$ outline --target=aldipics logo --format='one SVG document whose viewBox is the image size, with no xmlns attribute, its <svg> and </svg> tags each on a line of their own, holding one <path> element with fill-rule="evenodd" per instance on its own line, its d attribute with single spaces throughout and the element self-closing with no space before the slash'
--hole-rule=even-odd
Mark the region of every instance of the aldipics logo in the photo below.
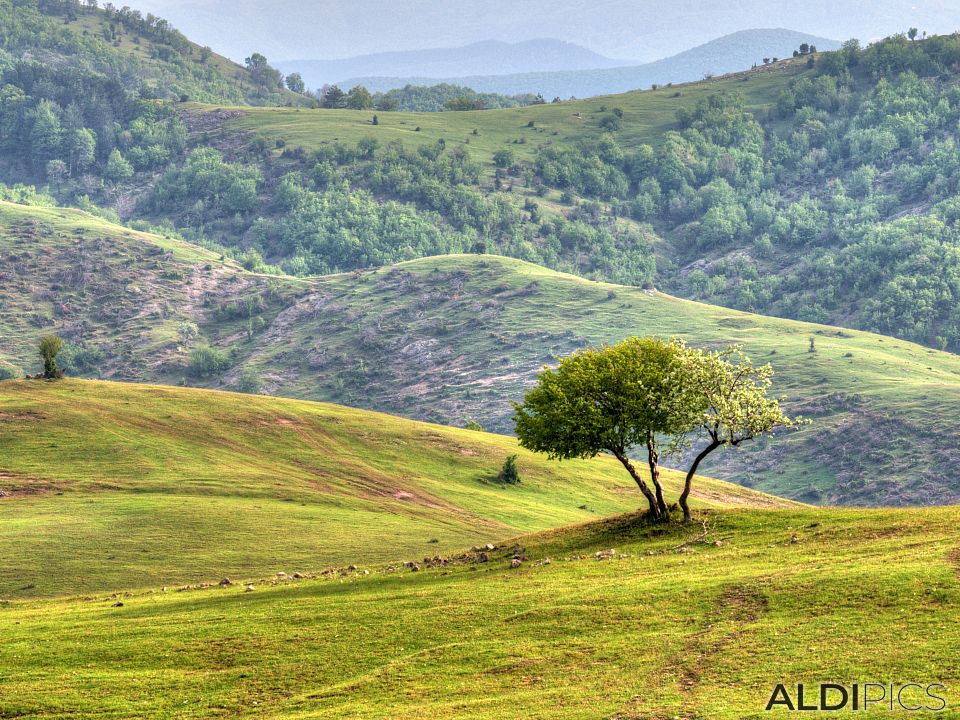
<svg viewBox="0 0 960 720">
<path fill-rule="evenodd" d="M 821 683 L 817 686 L 807 686 L 800 684 L 789 687 L 783 684 L 777 684 L 764 710 L 781 709 L 791 711 L 859 711 L 868 712 L 872 710 L 916 712 L 938 712 L 947 709 L 946 687 L 938 683 L 921 684 L 917 683 L 892 683 L 888 684 L 874 683 L 855 683 L 849 686 L 833 683 Z"/>
</svg>

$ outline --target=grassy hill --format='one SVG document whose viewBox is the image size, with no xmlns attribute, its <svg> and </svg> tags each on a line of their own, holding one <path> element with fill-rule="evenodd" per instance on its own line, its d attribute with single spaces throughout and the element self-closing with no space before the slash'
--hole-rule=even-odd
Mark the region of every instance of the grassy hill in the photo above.
<svg viewBox="0 0 960 720">
<path fill-rule="evenodd" d="M 789 60 L 751 72 L 738 73 L 708 81 L 567 102 L 483 111 L 431 113 L 377 113 L 379 122 L 376 127 L 371 125 L 373 111 L 339 110 L 311 110 L 292 108 L 231 108 L 237 115 L 227 120 L 227 127 L 265 137 L 272 144 L 278 139 L 311 152 L 336 142 L 352 144 L 371 136 L 384 144 L 395 140 L 415 147 L 434 145 L 439 140 L 468 149 L 473 158 L 484 163 L 492 175 L 494 153 L 508 146 L 520 160 L 533 161 L 540 145 L 595 140 L 606 131 L 598 124 L 615 106 L 623 110 L 625 121 L 616 137 L 625 146 L 658 142 L 666 131 L 675 128 L 677 109 L 693 110 L 698 100 L 718 92 L 735 90 L 743 93 L 747 107 L 761 112 L 775 104 L 779 92 L 789 80 L 809 74 L 805 63 Z"/>
<path fill-rule="evenodd" d="M 13 600 L 0 605 L 0 714 L 19 717 L 471 718 L 479 719 L 708 718 L 715 720 L 789 716 L 763 710 L 776 684 L 943 682 L 950 709 L 956 706 L 958 622 L 957 508 L 858 511 L 830 509 L 722 510 L 703 515 L 713 531 L 706 543 L 687 544 L 701 533 L 700 527 L 657 532 L 626 516 L 509 540 L 484 564 L 472 558 L 413 573 L 405 567 L 364 564 L 361 570 L 300 579 L 248 576 L 256 589 L 245 593 L 243 585 L 162 593 L 159 589 L 50 600 Z M 527 559 L 518 569 L 510 568 L 515 541 Z M 279 555 L 270 566 L 292 572 L 298 565 Z M 874 704 L 872 717 L 899 717 Z M 150 573 L 157 557 L 138 561 Z M 613 549 L 610 560 L 595 556 Z"/>
<path fill-rule="evenodd" d="M 955 355 L 868 333 L 753 315 L 674 298 L 659 292 L 592 282 L 519 261 L 491 256 L 454 256 L 422 259 L 379 270 L 308 279 L 258 275 L 180 241 L 127 230 L 77 211 L 0 204 L 0 335 L 5 360 L 30 372 L 36 369 L 35 344 L 41 334 L 56 331 L 68 339 L 66 358 L 71 374 L 236 389 L 249 374 L 269 393 L 382 410 L 413 418 L 460 426 L 471 418 L 498 432 L 510 432 L 510 402 L 519 399 L 540 367 L 577 348 L 643 334 L 676 335 L 702 347 L 742 342 L 755 360 L 775 365 L 777 390 L 787 396 L 789 408 L 815 420 L 809 427 L 748 451 L 727 453 L 707 472 L 773 493 L 817 503 L 896 504 L 950 502 L 960 497 L 955 444 L 942 423 L 960 408 L 960 360 Z M 191 371 L 190 351 L 208 344 L 224 352 L 225 370 L 205 378 Z"/>
<path fill-rule="evenodd" d="M 863 49 L 848 44 L 840 51 L 800 57 L 708 81 L 580 101 L 491 111 L 425 113 L 331 110 L 194 111 L 218 121 L 223 134 L 203 136 L 226 151 L 241 146 L 258 148 L 257 162 L 264 166 L 263 201 L 246 220 L 225 212 L 204 214 L 204 230 L 238 251 L 257 250 L 267 261 L 295 274 L 321 274 L 422 256 L 480 248 L 589 277 L 664 288 L 674 294 L 743 310 L 870 330 L 957 352 L 960 347 L 956 211 L 960 171 L 955 159 L 960 102 L 956 72 L 960 35 L 915 40 L 897 35 Z M 363 218 L 385 217 L 373 231 L 350 214 L 351 203 L 368 205 Z M 192 224 L 190 212 L 177 211 L 176 223 Z M 339 212 L 324 213 L 335 202 Z"/>
<path fill-rule="evenodd" d="M 518 449 L 513 439 L 486 433 L 440 427 L 369 412 L 305 402 L 163 387 L 72 380 L 62 382 L 6 381 L 0 389 L 0 598 L 62 595 L 257 576 L 285 569 L 318 572 L 330 566 L 418 559 L 436 552 L 635 509 L 641 497 L 622 467 L 612 458 L 557 464 Z M 707 508 L 733 505 L 784 506 L 788 503 L 718 481 L 703 480 L 696 503 Z M 494 481 L 507 455 L 518 452 L 522 483 L 506 487 Z M 671 473 L 667 482 L 675 495 L 681 478 Z"/>
</svg>

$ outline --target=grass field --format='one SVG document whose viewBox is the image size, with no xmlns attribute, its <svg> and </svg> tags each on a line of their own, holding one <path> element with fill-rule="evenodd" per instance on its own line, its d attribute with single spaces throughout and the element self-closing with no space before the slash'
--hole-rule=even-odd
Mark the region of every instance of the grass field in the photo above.
<svg viewBox="0 0 960 720">
<path fill-rule="evenodd" d="M 956 356 L 880 335 L 754 315 L 674 298 L 658 292 L 599 283 L 496 256 L 453 256 L 422 259 L 378 270 L 311 279 L 259 276 L 184 242 L 123 229 L 78 211 L 0 204 L 0 358 L 32 373 L 37 370 L 36 341 L 48 331 L 102 350 L 102 358 L 86 373 L 126 380 L 236 388 L 243 369 L 255 370 L 271 394 L 381 410 L 412 418 L 460 426 L 471 418 L 498 432 L 510 432 L 511 401 L 519 399 L 539 368 L 580 347 L 645 334 L 676 335 L 702 347 L 741 342 L 756 362 L 771 362 L 777 371 L 776 389 L 787 396 L 790 408 L 814 419 L 809 427 L 748 452 L 728 453 L 706 471 L 770 492 L 815 503 L 926 504 L 960 501 L 959 451 L 942 421 L 960 412 L 960 361 Z M 230 368 L 221 376 L 203 379 L 187 372 L 190 348 L 208 341 L 229 354 Z M 184 324 L 200 333 L 192 339 L 182 334 Z M 242 308 L 259 307 L 250 317 Z"/>
<path fill-rule="evenodd" d="M 231 578 L 285 570 L 321 570 L 327 565 L 398 561 L 433 553 L 435 547 L 451 548 L 581 521 L 639 507 L 643 499 L 622 467 L 613 459 L 557 464 L 518 449 L 513 439 L 481 432 L 452 429 L 331 405 L 163 387 L 73 380 L 61 382 L 9 381 L 0 384 L 0 598 L 58 595 Z M 784 504 L 738 486 L 705 479 L 697 502 L 705 506 Z M 522 484 L 505 488 L 494 481 L 507 455 L 519 451 Z M 669 483 L 676 496 L 678 477 L 670 473 Z"/>
<path fill-rule="evenodd" d="M 700 529 L 652 529 L 627 516 L 517 539 L 528 559 L 517 570 L 510 567 L 512 541 L 486 564 L 471 561 L 415 572 L 370 565 L 370 570 L 297 580 L 263 577 L 249 593 L 241 586 L 162 593 L 158 588 L 126 594 L 11 602 L 0 606 L 0 716 L 32 718 L 413 718 L 665 720 L 669 718 L 724 720 L 788 716 L 762 711 L 776 683 L 944 683 L 950 709 L 938 717 L 955 717 L 959 676 L 955 661 L 960 632 L 956 529 L 960 509 L 863 511 L 823 509 L 713 511 L 704 516 L 718 541 L 676 549 Z M 594 553 L 614 548 L 614 559 L 597 560 Z M 230 537 L 208 538 L 210 552 Z M 869 717 L 901 717 L 872 708 Z M 810 717 L 833 717 L 835 713 L 805 713 Z"/>
<path fill-rule="evenodd" d="M 960 508 L 849 510 L 805 507 L 716 481 L 700 479 L 693 525 L 650 526 L 635 514 L 613 515 L 638 504 L 639 496 L 615 461 L 550 463 L 521 451 L 522 485 L 503 489 L 488 481 L 515 444 L 510 438 L 435 426 L 336 406 L 197 390 L 72 380 L 0 382 L 0 718 L 393 718 L 725 720 L 785 716 L 762 711 L 776 683 L 943 683 L 950 708 L 960 701 L 955 649 L 960 641 Z M 493 543 L 487 562 L 469 545 Z M 669 493 L 676 493 L 677 475 L 667 473 Z M 871 717 L 898 717 L 873 709 Z"/>
<path fill-rule="evenodd" d="M 623 111 L 622 128 L 617 134 L 618 142 L 626 148 L 641 143 L 657 144 L 665 131 L 675 128 L 677 109 L 694 107 L 699 99 L 718 92 L 735 91 L 743 93 L 748 108 L 760 111 L 774 105 L 786 78 L 806 72 L 805 63 L 786 61 L 771 67 L 701 82 L 566 102 L 507 109 L 460 112 L 419 113 L 281 108 L 228 108 L 241 113 L 227 125 L 232 129 L 253 133 L 273 141 L 281 139 L 291 146 L 314 150 L 325 144 L 339 142 L 352 145 L 365 138 L 374 138 L 385 144 L 394 140 L 413 146 L 433 144 L 442 138 L 448 146 L 464 145 L 476 160 L 491 165 L 493 153 L 504 148 L 511 148 L 518 159 L 531 161 L 538 146 L 557 142 L 590 140 L 601 135 L 600 120 L 616 108 Z M 371 125 L 374 113 L 378 118 L 378 126 Z M 192 106 L 196 109 L 211 110 L 210 106 Z"/>
</svg>

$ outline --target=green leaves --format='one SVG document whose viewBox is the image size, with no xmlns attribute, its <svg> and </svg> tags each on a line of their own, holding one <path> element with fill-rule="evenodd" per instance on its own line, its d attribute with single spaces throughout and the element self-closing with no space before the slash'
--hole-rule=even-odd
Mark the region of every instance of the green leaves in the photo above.
<svg viewBox="0 0 960 720">
<path fill-rule="evenodd" d="M 674 340 L 668 342 L 655 338 L 630 338 L 615 346 L 583 350 L 564 359 L 556 370 L 545 370 L 540 376 L 538 386 L 528 394 L 522 405 L 515 406 L 516 431 L 522 445 L 532 450 L 548 453 L 552 458 L 591 457 L 604 450 L 623 453 L 632 446 L 647 443 L 659 435 L 681 436 L 696 424 L 705 409 L 705 404 L 692 393 L 694 387 L 687 377 L 689 372 L 685 359 L 688 352 L 682 342 Z"/>
<path fill-rule="evenodd" d="M 794 428 L 806 422 L 800 418 L 791 419 L 784 414 L 777 399 L 768 397 L 774 371 L 770 365 L 755 367 L 738 346 L 714 352 L 687 349 L 690 377 L 695 387 L 694 391 L 704 405 L 699 430 L 721 445 L 735 446 L 781 427 Z"/>
<path fill-rule="evenodd" d="M 580 351 L 562 360 L 556 370 L 546 369 L 522 403 L 515 406 L 516 432 L 522 447 L 547 454 L 551 459 L 590 458 L 605 450 L 617 456 L 647 495 L 645 484 L 636 474 L 625 455 L 632 447 L 646 445 L 652 480 L 660 493 L 658 477 L 659 442 L 664 442 L 669 453 L 697 445 L 701 450 L 690 469 L 681 502 L 685 517 L 691 516 L 686 502 L 694 473 L 705 456 L 720 447 L 734 447 L 779 428 L 795 428 L 805 421 L 785 416 L 777 399 L 768 396 L 774 369 L 767 365 L 756 368 L 738 346 L 717 352 L 688 348 L 682 341 L 632 337 L 616 345 Z M 656 516 L 668 513 L 658 496 L 659 510 L 651 500 L 651 512 Z"/>
</svg>

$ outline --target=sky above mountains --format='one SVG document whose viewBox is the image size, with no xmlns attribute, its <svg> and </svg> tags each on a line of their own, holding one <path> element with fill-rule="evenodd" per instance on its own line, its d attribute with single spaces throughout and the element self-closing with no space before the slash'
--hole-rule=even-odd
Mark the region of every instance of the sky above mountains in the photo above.
<svg viewBox="0 0 960 720">
<path fill-rule="evenodd" d="M 254 50 L 265 53 L 271 60 L 343 58 L 381 52 L 458 46 L 484 40 L 514 42 L 549 37 L 572 42 L 608 57 L 640 62 L 656 60 L 738 30 L 761 27 L 783 27 L 831 38 L 873 40 L 914 26 L 934 34 L 960 30 L 960 3 L 956 0 L 682 0 L 502 0 L 252 0 L 136 0 L 136 8 L 163 16 L 192 38 L 240 61 Z"/>
</svg>

